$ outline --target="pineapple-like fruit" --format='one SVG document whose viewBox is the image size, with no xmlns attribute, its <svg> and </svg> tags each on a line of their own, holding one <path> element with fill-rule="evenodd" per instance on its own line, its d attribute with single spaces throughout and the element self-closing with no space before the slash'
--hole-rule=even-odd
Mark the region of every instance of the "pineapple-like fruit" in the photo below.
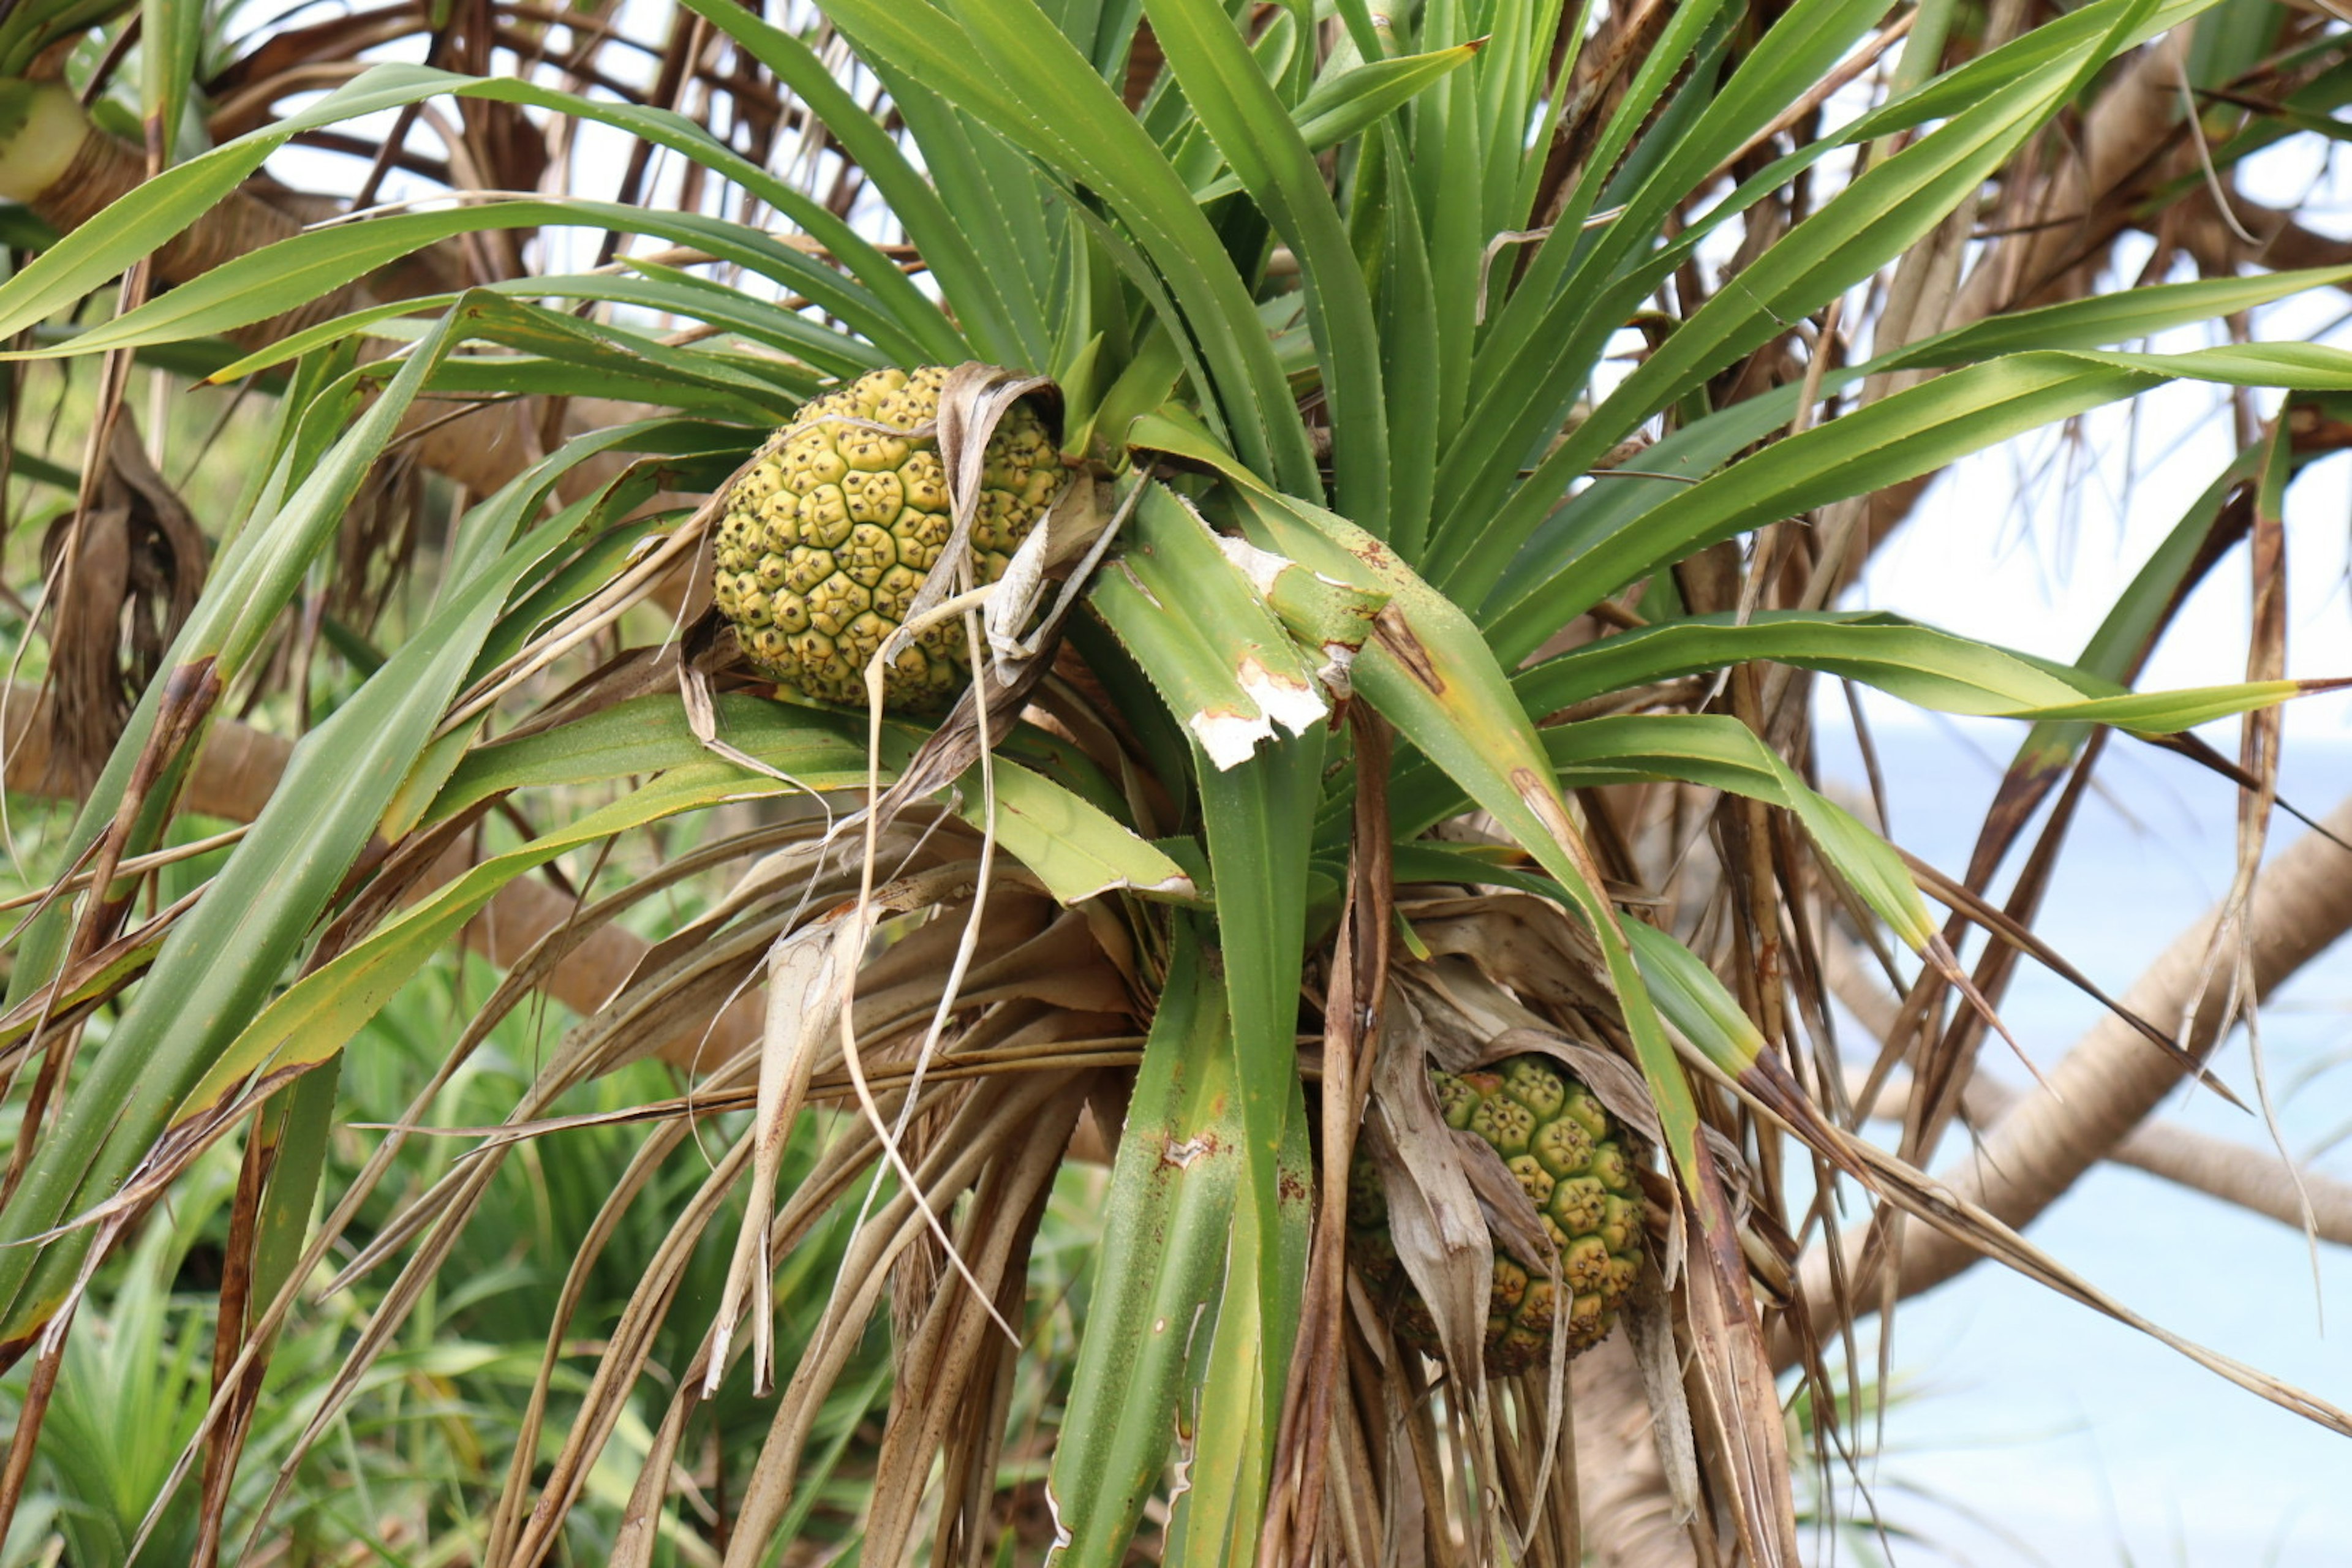
<svg viewBox="0 0 2352 1568">
<path fill-rule="evenodd" d="M 916 593 L 950 538 L 951 520 L 947 476 L 932 433 L 946 367 L 878 370 L 807 403 L 756 464 L 729 489 L 715 542 L 714 601 L 755 668 L 813 700 L 863 706 L 865 667 L 907 616 Z M 1024 402 L 1006 414 L 985 447 L 982 486 L 971 543 L 976 581 L 995 582 L 1045 512 L 1064 475 L 1054 443 L 1034 411 Z M 885 704 L 892 711 L 934 710 L 961 691 L 970 673 L 964 628 L 952 619 L 919 633 L 886 672 Z"/>
<path fill-rule="evenodd" d="M 1503 1158 L 1537 1210 L 1556 1249 L 1570 1304 L 1560 1322 L 1571 1357 L 1604 1339 L 1641 1267 L 1642 1201 L 1624 1131 L 1581 1082 L 1547 1058 L 1527 1054 L 1459 1076 L 1432 1069 L 1432 1079 L 1446 1123 L 1483 1140 Z M 1396 1256 L 1380 1174 L 1360 1148 L 1351 1174 L 1349 1213 L 1350 1253 L 1402 1342 L 1434 1356 L 1440 1349 L 1435 1324 Z M 1553 1288 L 1541 1268 L 1507 1254 L 1496 1246 L 1483 1352 L 1489 1375 L 1510 1376 L 1547 1365 L 1553 1324 Z"/>
</svg>

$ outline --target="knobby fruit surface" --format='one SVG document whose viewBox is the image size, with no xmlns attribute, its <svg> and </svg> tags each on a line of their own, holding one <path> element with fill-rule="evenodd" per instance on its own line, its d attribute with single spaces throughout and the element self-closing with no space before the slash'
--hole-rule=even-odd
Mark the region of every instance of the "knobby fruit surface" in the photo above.
<svg viewBox="0 0 2352 1568">
<path fill-rule="evenodd" d="M 878 370 L 808 402 L 757 463 L 730 487 L 715 536 L 714 601 L 758 670 L 814 700 L 864 706 L 866 666 L 908 616 L 916 593 L 950 540 L 952 522 L 947 478 L 934 431 L 947 367 Z M 1065 473 L 1053 441 L 1036 413 L 1024 402 L 1007 413 L 985 447 L 982 487 L 971 541 L 975 583 L 994 583 L 1044 514 Z M 887 668 L 884 704 L 892 711 L 934 711 L 960 692 L 970 673 L 965 628 L 951 619 L 920 632 Z"/>
<path fill-rule="evenodd" d="M 1501 1156 L 1533 1205 L 1554 1247 L 1569 1304 L 1558 1321 L 1571 1357 L 1605 1338 L 1642 1266 L 1643 1205 L 1625 1131 L 1580 1081 L 1544 1056 L 1526 1055 L 1459 1075 L 1432 1069 L 1432 1080 L 1446 1125 L 1478 1138 Z M 1371 1293 L 1403 1343 L 1433 1356 L 1440 1351 L 1436 1325 L 1397 1257 L 1381 1174 L 1360 1145 L 1352 1166 L 1349 1210 L 1351 1254 Z M 1540 1261 L 1513 1257 L 1496 1243 L 1483 1352 L 1489 1375 L 1515 1375 L 1547 1365 L 1555 1316 L 1553 1279 Z"/>
</svg>

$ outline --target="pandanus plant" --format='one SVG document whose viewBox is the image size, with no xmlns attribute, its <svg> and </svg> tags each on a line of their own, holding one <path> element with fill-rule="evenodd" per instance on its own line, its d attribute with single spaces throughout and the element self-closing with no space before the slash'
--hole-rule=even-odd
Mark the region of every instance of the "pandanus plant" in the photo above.
<svg viewBox="0 0 2352 1568">
<path fill-rule="evenodd" d="M 1967 37 L 1958 8 L 1880 0 L 1567 7 L 1540 1 L 828 0 L 782 25 L 723 0 L 684 0 L 667 90 L 732 50 L 725 80 L 760 116 L 696 118 L 547 74 L 389 63 L 152 175 L 101 212 L 59 215 L 69 134 L 109 151 L 53 84 L 8 89 L 12 124 L 49 127 L 40 158 L 17 145 L 8 176 L 63 236 L 0 287 L 0 331 L 37 330 L 119 272 L 169 251 L 142 303 L 21 351 L 123 356 L 226 338 L 211 379 L 268 378 L 276 419 L 67 842 L 54 896 L 15 931 L 3 1028 L 25 1101 L 0 1247 L 0 1335 L 35 1363 L 7 1476 L 19 1487 L 81 1294 L 106 1252 L 223 1139 L 243 1140 L 213 1398 L 184 1462 L 210 1559 L 232 1524 L 264 1540 L 289 1478 L 481 1211 L 495 1176 L 585 1079 L 658 1052 L 691 1074 L 645 1130 L 573 1267 L 673 1161 L 711 1159 L 591 1375 L 558 1399 L 576 1289 L 549 1346 L 480 1561 L 535 1563 L 555 1552 L 593 1468 L 625 1419 L 653 1432 L 610 1551 L 620 1563 L 684 1550 L 667 1518 L 697 1415 L 732 1380 L 773 1394 L 726 1538 L 728 1563 L 767 1562 L 807 1517 L 813 1435 L 835 1381 L 886 1316 L 894 1379 L 862 1524 L 865 1561 L 977 1562 L 1008 1540 L 1002 1463 L 1030 1251 L 1066 1164 L 1108 1158 L 1100 1248 L 1045 1482 L 1046 1521 L 1014 1554 L 1109 1565 L 1143 1540 L 1167 1562 L 1580 1561 L 1568 1358 L 1615 1326 L 1644 1375 L 1663 1468 L 1694 1540 L 1726 1561 L 1798 1554 L 1778 1374 L 1792 1367 L 1837 1409 L 1824 1344 L 1881 1300 L 1901 1225 L 1932 1228 L 2185 1350 L 2272 1399 L 2351 1433 L 2352 1418 L 2169 1335 L 1919 1172 L 1949 1121 L 2005 979 L 2007 954 L 2054 957 L 1983 894 L 2025 809 L 2091 758 L 2106 731 L 2172 736 L 2301 689 L 2276 668 L 2236 687 L 2142 693 L 2138 662 L 2181 597 L 2329 445 L 2352 356 L 2304 343 L 2135 352 L 2125 345 L 2341 281 L 2352 268 L 2236 274 L 2056 300 L 1955 287 L 1972 224 L 2016 194 L 2061 117 L 2194 29 L 2258 16 L 2269 29 L 2223 79 L 2325 111 L 2335 34 L 2216 0 L 2103 0 Z M 2187 515 L 2078 664 L 1836 606 L 1887 521 L 1886 505 L 1961 456 L 2179 379 L 2291 391 L 2283 415 Z M 395 456 L 471 482 L 411 625 L 337 643 L 352 673 L 194 896 L 135 918 L 176 808 L 199 797 L 232 700 L 283 679 L 275 651 L 356 499 Z M 409 1124 L 313 1222 L 341 1059 L 365 1024 L 439 954 L 472 939 L 506 967 L 452 1049 L 453 1072 L 496 1024 L 542 985 L 582 1016 L 505 1123 L 392 1223 L 351 1229 Z M 295 138 L 448 103 L 634 147 L 625 199 L 481 192 L 204 244 Z M 1808 718 L 1822 677 L 2030 726 L 2005 816 L 1967 879 L 1908 858 L 1815 785 Z M 233 1482 L 275 1340 L 331 1254 L 341 1278 L 398 1269 L 270 1496 L 231 1518 Z M 1916 1047 L 1905 1141 L 1882 1149 L 1857 1131 L 1823 1003 L 1827 944 L 1870 951 L 1905 980 Z M 777 1364 L 776 1270 L 824 1226 L 854 1226 L 814 1333 Z M 731 1248 L 726 1286 L 684 1365 L 651 1364 L 698 1253 Z M 1811 1299 L 1799 1239 L 1834 1229 L 1843 1183 L 1879 1243 Z M 444 264 L 452 239 L 539 237 L 538 268 L 471 285 Z M 597 879 L 603 854 L 669 821 L 703 826 L 691 852 Z M 586 868 L 527 938 L 480 936 L 552 867 Z M 702 912 L 646 947 L 624 923 L 665 891 L 718 888 Z M 2160 1020 L 2133 1020 L 2169 1073 L 2201 1062 Z M 656 201 L 642 180 L 649 147 L 688 173 Z M 1964 970 L 1954 944 L 1971 921 L 2006 944 Z M 90 22 L 12 37 L 11 69 Z M 2260 746 L 2233 770 L 2267 810 Z M 2280 122 L 2249 116 L 2221 163 Z"/>
</svg>

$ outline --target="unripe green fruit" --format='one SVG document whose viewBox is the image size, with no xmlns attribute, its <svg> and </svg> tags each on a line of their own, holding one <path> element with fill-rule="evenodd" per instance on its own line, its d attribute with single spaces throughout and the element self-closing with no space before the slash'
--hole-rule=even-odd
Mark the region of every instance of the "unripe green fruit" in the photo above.
<svg viewBox="0 0 2352 1568">
<path fill-rule="evenodd" d="M 771 451 L 729 489 L 714 542 L 716 605 L 755 668 L 813 700 L 863 706 L 865 666 L 906 619 L 917 591 L 950 537 L 952 526 L 945 467 L 931 426 L 948 369 L 926 365 L 910 371 L 879 370 L 807 403 Z M 1064 477 L 1057 452 L 1036 412 L 1020 403 L 1005 415 L 988 443 L 971 544 L 976 582 L 995 582 L 1045 512 Z M 885 673 L 885 706 L 895 712 L 936 710 L 961 691 L 970 674 L 965 629 L 952 620 L 920 632 Z"/>
<path fill-rule="evenodd" d="M 1643 1206 L 1624 1131 L 1583 1084 L 1548 1058 L 1528 1054 L 1459 1075 L 1431 1071 L 1444 1121 L 1487 1142 L 1517 1177 L 1559 1254 L 1560 1279 L 1570 1300 L 1561 1325 L 1571 1357 L 1604 1339 L 1641 1269 Z M 1433 1356 L 1440 1349 L 1435 1324 L 1396 1255 L 1380 1173 L 1360 1148 L 1351 1174 L 1349 1212 L 1350 1254 L 1401 1342 Z M 1543 1268 L 1496 1246 L 1484 1348 L 1489 1375 L 1514 1375 L 1547 1365 L 1553 1326 L 1553 1287 Z"/>
</svg>

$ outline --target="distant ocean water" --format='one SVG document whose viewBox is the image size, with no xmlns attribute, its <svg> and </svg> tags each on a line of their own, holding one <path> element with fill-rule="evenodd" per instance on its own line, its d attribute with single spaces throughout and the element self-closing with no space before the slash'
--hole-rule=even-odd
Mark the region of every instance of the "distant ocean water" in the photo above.
<svg viewBox="0 0 2352 1568">
<path fill-rule="evenodd" d="M 2352 1568 L 2352 1443 L 2287 1413 L 2147 1338 L 1990 1263 L 1904 1306 L 1894 1322 L 1893 1365 L 1902 1396 L 1889 1412 L 1873 1484 L 1886 1520 L 1912 1536 L 1892 1542 L 1896 1563 L 2165 1564 L 2177 1568 Z M 2352 1248 L 2322 1246 L 2316 1277 L 2302 1234 L 2130 1169 L 2101 1165 L 2030 1229 L 2032 1239 L 2095 1283 L 2168 1328 L 2352 1409 Z M 2037 930 L 2112 994 L 2120 991 L 2228 888 L 2233 858 L 2234 789 L 2183 760 L 2117 737 L 2100 769 L 2107 788 L 2082 809 Z M 2352 943 L 2339 942 L 2274 995 L 2261 1016 L 2263 1051 L 2287 1145 L 2301 1158 L 2329 1137 L 2345 1138 L 2315 1168 L 2352 1180 Z M 1896 839 L 1957 874 L 2021 726 L 1907 719 L 1875 728 Z M 2036 1062 L 2052 1063 L 2098 1017 L 2098 1005 L 2031 963 L 2022 966 L 2001 1013 Z M 2290 734 L 2283 793 L 2316 817 L 2352 792 L 2352 739 Z M 2210 1094 L 2175 1093 L 2159 1115 L 2264 1149 L 2265 1129 Z M 1824 782 L 1861 793 L 1864 776 L 1850 734 L 1832 723 L 1822 735 Z M 2216 1058 L 2224 1080 L 2252 1104 L 2252 1069 L 2242 1029 Z M 1986 1047 L 1983 1070 L 2020 1087 L 2031 1080 L 1998 1043 Z M 2282 813 L 2271 830 L 2273 849 L 2306 831 Z M 1942 1160 L 1966 1152 L 1957 1133 Z"/>
</svg>

